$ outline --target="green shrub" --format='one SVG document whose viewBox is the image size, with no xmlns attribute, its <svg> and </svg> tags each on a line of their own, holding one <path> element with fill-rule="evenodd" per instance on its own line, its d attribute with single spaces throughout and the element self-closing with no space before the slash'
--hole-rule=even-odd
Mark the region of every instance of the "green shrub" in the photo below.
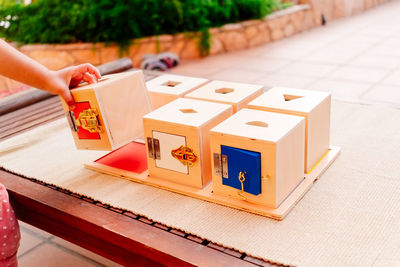
<svg viewBox="0 0 400 267">
<path fill-rule="evenodd" d="M 89 0 L 38 0 L 28 6 L 20 5 L 3 6 L 0 10 L 0 20 L 9 27 L 0 27 L 0 36 L 4 38 L 24 44 L 35 43 L 60 43 L 83 42 L 116 42 L 120 44 L 127 44 L 130 40 L 141 37 L 165 34 L 172 34 L 182 32 L 199 32 L 206 33 L 208 28 L 244 20 L 261 18 L 274 11 L 285 6 L 278 0 L 99 0 L 95 1 Z M 207 41 L 203 37 L 200 42 L 207 45 Z"/>
<path fill-rule="evenodd" d="M 24 1 L 22 0 L 0 0 L 0 7 L 9 6 L 17 4 L 23 4 Z"/>
</svg>

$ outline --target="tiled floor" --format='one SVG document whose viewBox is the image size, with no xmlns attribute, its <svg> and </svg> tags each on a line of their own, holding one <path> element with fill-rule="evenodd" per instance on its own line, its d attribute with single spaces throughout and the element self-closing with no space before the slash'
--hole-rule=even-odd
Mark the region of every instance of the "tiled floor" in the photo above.
<svg viewBox="0 0 400 267">
<path fill-rule="evenodd" d="M 20 247 L 18 251 L 18 256 L 19 266 L 24 267 L 50 267 L 54 266 L 61 267 L 80 266 L 78 267 L 107 266 L 114 267 L 121 266 L 111 261 L 75 245 L 60 238 L 54 236 L 41 230 L 20 221 L 21 239 Z"/>
<path fill-rule="evenodd" d="M 400 107 L 400 18 L 397 14 L 400 10 L 400 1 L 394 1 L 389 3 L 355 16 L 330 22 L 325 26 L 286 39 L 247 50 L 185 62 L 173 70 L 174 73 L 208 78 L 261 84 L 267 87 L 278 86 L 294 87 L 314 90 L 331 91 L 334 99 L 362 102 L 371 102 Z"/>
<path fill-rule="evenodd" d="M 359 15 L 330 22 L 326 25 L 281 41 L 246 50 L 183 63 L 172 71 L 176 73 L 186 75 L 233 81 L 263 84 L 267 87 L 282 86 L 328 91 L 332 92 L 333 98 L 355 102 L 364 102 L 387 105 L 400 108 L 400 15 L 400 1 L 393 1 Z M 20 266 L 97 266 L 120 266 L 114 263 L 51 235 L 25 224 L 21 223 L 22 240 L 20 249 L 18 254 Z"/>
</svg>

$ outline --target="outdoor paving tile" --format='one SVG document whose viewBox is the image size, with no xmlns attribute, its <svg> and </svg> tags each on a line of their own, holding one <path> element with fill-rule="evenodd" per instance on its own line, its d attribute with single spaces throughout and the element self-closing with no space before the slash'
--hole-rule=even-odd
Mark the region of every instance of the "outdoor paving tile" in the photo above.
<svg viewBox="0 0 400 267">
<path fill-rule="evenodd" d="M 395 58 L 400 58 L 400 50 L 398 47 L 390 45 L 386 45 L 380 44 L 368 50 L 365 54 L 368 55 L 386 56 L 397 57 Z"/>
<path fill-rule="evenodd" d="M 267 75 L 262 78 L 263 79 L 255 80 L 255 83 L 264 85 L 267 88 L 278 86 L 294 88 L 305 88 L 313 82 L 316 81 L 316 78 L 298 76 L 290 74 L 291 75 L 283 74 L 270 74 L 272 75 Z"/>
<path fill-rule="evenodd" d="M 315 62 L 329 64 L 343 64 L 346 62 L 359 55 L 362 52 L 353 52 L 355 51 L 350 52 L 342 49 L 335 49 L 327 47 L 324 47 L 324 48 L 314 52 L 302 58 L 305 61 L 311 62 Z"/>
<path fill-rule="evenodd" d="M 294 63 L 289 65 L 283 68 L 279 71 L 279 73 L 284 74 L 293 74 L 302 76 L 321 77 L 322 77 L 329 73 L 338 68 L 338 66 L 337 65 L 329 64 L 322 64 L 306 62 L 296 62 Z"/>
<path fill-rule="evenodd" d="M 380 44 L 386 46 L 396 46 L 394 47 L 399 48 L 400 46 L 400 36 L 391 36 L 381 42 Z"/>
<path fill-rule="evenodd" d="M 368 68 L 354 67 L 346 66 L 341 68 L 340 68 L 327 76 L 330 79 L 346 80 L 373 83 L 379 82 L 381 80 L 390 72 L 387 70 Z"/>
<path fill-rule="evenodd" d="M 313 42 L 312 38 L 304 39 L 296 39 L 295 38 L 293 42 L 291 37 L 286 39 L 269 43 L 253 48 L 237 52 L 235 54 L 246 56 L 258 58 L 260 60 L 264 59 L 269 59 L 273 58 L 282 59 L 294 60 L 304 56 L 321 47 L 325 45 L 324 43 Z"/>
<path fill-rule="evenodd" d="M 364 67 L 372 68 L 385 69 L 393 69 L 397 68 L 400 64 L 400 59 L 387 56 L 369 55 L 361 55 L 349 61 L 347 65 L 351 66 Z"/>
<path fill-rule="evenodd" d="M 370 25 L 369 27 L 366 27 L 358 32 L 359 34 L 372 35 L 378 36 L 379 38 L 391 36 L 391 30 L 388 30 L 388 27 L 385 23 L 384 25 L 380 25 L 374 26 Z"/>
<path fill-rule="evenodd" d="M 381 101 L 391 103 L 398 105 L 400 104 L 400 91 L 398 86 L 392 86 L 379 84 L 370 89 L 364 96 L 363 94 L 363 99 L 378 101 Z"/>
<path fill-rule="evenodd" d="M 374 85 L 373 84 L 367 83 L 356 82 L 342 81 L 325 79 L 321 79 L 310 85 L 305 89 L 313 90 L 330 92 L 333 98 L 346 99 L 357 99 L 370 88 Z"/>
<path fill-rule="evenodd" d="M 265 58 L 272 58 L 285 59 L 294 60 L 298 59 L 303 58 L 312 53 L 312 51 L 300 49 L 298 49 L 291 47 L 280 47 L 278 48 L 274 48 L 269 50 L 264 53 L 260 53 L 259 56 Z"/>
<path fill-rule="evenodd" d="M 331 39 L 328 41 L 324 39 L 316 38 L 318 34 L 319 33 L 314 33 L 314 30 L 308 32 L 304 32 L 300 34 L 294 35 L 286 39 L 271 43 L 270 47 L 275 48 L 298 49 L 306 50 L 308 51 L 317 49 L 322 47 L 325 46 L 340 37 L 335 36 L 330 36 Z"/>
<path fill-rule="evenodd" d="M 32 249 L 40 244 L 45 241 L 37 236 L 29 232 L 23 230 L 25 229 L 21 228 L 21 236 L 20 245 L 17 254 L 18 258 L 19 257 L 28 251 Z"/>
<path fill-rule="evenodd" d="M 54 237 L 51 241 L 59 245 L 75 252 L 86 257 L 91 259 L 96 262 L 108 267 L 118 267 L 123 266 L 114 262 L 103 257 L 83 248 L 58 237 Z"/>
<path fill-rule="evenodd" d="M 300 49 L 306 51 L 314 51 L 322 48 L 328 45 L 330 42 L 328 43 L 321 41 L 317 38 L 316 38 L 311 35 L 309 37 L 300 39 L 295 39 L 290 43 L 289 43 L 284 47 L 287 49 Z M 301 34 L 297 36 L 302 36 L 302 34 Z"/>
<path fill-rule="evenodd" d="M 400 86 L 400 70 L 395 70 L 394 72 L 390 74 L 386 77 L 383 79 L 382 84 L 391 85 Z"/>
<path fill-rule="evenodd" d="M 182 64 L 172 69 L 172 72 L 177 74 L 194 76 L 201 77 L 209 75 L 225 69 L 241 65 L 245 61 L 247 60 L 248 56 L 233 52 L 234 53 L 227 53 L 229 54 L 211 56 L 203 59 L 189 60 L 182 62 Z"/>
<path fill-rule="evenodd" d="M 329 29 L 323 28 L 322 29 L 330 30 L 329 31 L 330 35 L 331 34 L 343 36 L 344 35 L 348 35 L 354 32 L 360 28 L 360 26 L 356 27 L 356 26 L 351 24 L 349 20 L 347 20 L 341 23 L 338 21 L 334 21 L 328 22 L 327 26 L 329 26 Z M 335 40 L 335 37 L 332 37 L 332 40 Z"/>
<path fill-rule="evenodd" d="M 371 43 L 354 43 L 342 40 L 335 42 L 326 47 L 327 51 L 331 50 L 348 54 L 358 55 L 376 46 L 375 44 Z"/>
<path fill-rule="evenodd" d="M 292 61 L 284 59 L 273 59 L 273 58 L 266 60 L 259 60 L 258 58 L 246 57 L 242 57 L 242 56 L 237 58 L 237 62 L 235 62 L 234 66 L 240 66 L 240 69 L 244 70 L 260 72 L 265 73 L 269 73 L 281 70 L 286 68 L 293 63 L 292 62 Z"/>
<path fill-rule="evenodd" d="M 249 57 L 260 58 L 260 55 L 267 53 L 270 49 L 271 50 L 275 43 L 274 42 L 270 42 L 272 43 L 269 43 L 254 47 L 250 49 L 246 49 L 239 51 L 234 52 L 234 53 L 236 56 Z"/>
<path fill-rule="evenodd" d="M 302 35 L 307 35 L 307 33 L 302 33 L 292 37 L 258 46 L 253 48 L 235 52 L 234 54 L 236 55 L 252 57 L 262 60 L 262 58 L 270 59 L 273 58 L 286 59 L 293 60 L 297 58 L 305 55 L 326 45 L 326 42 L 320 42 L 318 38 L 313 38 L 312 35 L 304 36 Z"/>
<path fill-rule="evenodd" d="M 25 255 L 19 259 L 19 267 L 42 267 L 46 266 L 69 267 L 73 266 L 86 267 L 100 266 L 102 265 L 90 261 L 78 255 L 73 254 L 55 246 L 49 244 L 45 244 Z"/>
<path fill-rule="evenodd" d="M 229 68 L 213 74 L 205 77 L 210 79 L 217 80 L 221 80 L 237 82 L 248 83 L 254 83 L 267 75 L 261 72 L 260 72 L 244 70 L 232 68 Z"/>
<path fill-rule="evenodd" d="M 232 52 L 224 54 L 217 55 L 208 57 L 200 61 L 206 66 L 217 66 L 221 68 L 231 67 L 233 63 L 234 64 L 238 62 L 238 60 L 243 59 L 240 54 L 240 50 L 239 52 Z"/>
<path fill-rule="evenodd" d="M 381 40 L 372 35 L 367 35 L 359 34 L 357 31 L 356 33 L 343 36 L 342 39 L 337 42 L 345 45 L 352 44 L 368 44 L 373 45 L 379 43 Z"/>
<path fill-rule="evenodd" d="M 314 39 L 316 42 L 321 43 L 328 44 L 334 41 L 340 40 L 346 33 L 340 32 L 331 32 L 328 27 L 321 27 L 317 28 L 313 28 L 312 30 L 300 34 L 303 34 L 310 39 Z M 326 26 L 329 26 L 334 25 L 338 23 L 338 21 L 333 21 Z"/>
<path fill-rule="evenodd" d="M 48 238 L 52 236 L 52 234 L 51 234 L 33 226 L 28 224 L 21 221 L 19 221 L 19 223 L 21 230 L 28 229 L 26 230 L 30 231 L 43 238 Z"/>
<path fill-rule="evenodd" d="M 172 69 L 172 73 L 179 75 L 183 75 L 195 77 L 204 77 L 221 69 L 219 68 L 221 67 L 210 64 L 199 63 L 195 62 L 197 63 L 183 63 L 183 64 Z"/>
</svg>

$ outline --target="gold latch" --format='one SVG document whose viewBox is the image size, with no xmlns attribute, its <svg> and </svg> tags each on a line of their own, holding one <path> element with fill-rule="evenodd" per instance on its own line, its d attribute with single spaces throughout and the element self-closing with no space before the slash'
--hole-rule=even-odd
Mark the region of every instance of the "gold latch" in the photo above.
<svg viewBox="0 0 400 267">
<path fill-rule="evenodd" d="M 185 146 L 181 145 L 180 147 L 171 151 L 171 154 L 174 158 L 179 160 L 183 165 L 187 165 L 188 167 L 192 167 L 197 160 L 197 157 L 192 148 Z"/>
<path fill-rule="evenodd" d="M 246 200 L 246 197 L 243 195 L 244 191 L 244 184 L 243 184 L 245 180 L 246 179 L 244 175 L 246 174 L 245 170 L 244 172 L 239 172 L 239 174 L 238 178 L 241 184 L 241 191 L 238 192 L 238 195 L 244 200 Z"/>
<path fill-rule="evenodd" d="M 94 108 L 90 108 L 92 109 L 87 109 L 82 111 L 79 115 L 79 116 L 77 120 L 77 125 L 88 131 L 92 133 L 99 133 L 103 132 L 103 127 L 99 125 L 98 118 L 97 119 L 98 114 L 97 110 Z"/>
</svg>

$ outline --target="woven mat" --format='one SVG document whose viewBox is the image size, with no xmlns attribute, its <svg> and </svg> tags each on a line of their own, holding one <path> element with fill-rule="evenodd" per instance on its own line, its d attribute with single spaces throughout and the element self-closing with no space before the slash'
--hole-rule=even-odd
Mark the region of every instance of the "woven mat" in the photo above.
<svg viewBox="0 0 400 267">
<path fill-rule="evenodd" d="M 279 263 L 302 266 L 400 266 L 400 110 L 375 106 L 366 106 L 335 101 L 332 108 L 332 133 L 331 144 L 342 147 L 341 155 L 283 221 L 279 221 L 225 207 L 117 178 L 97 173 L 83 168 L 83 163 L 97 158 L 105 153 L 94 151 L 76 151 L 66 121 L 62 119 L 0 143 L 0 165 L 13 172 L 64 188 L 76 193 L 90 197 L 101 202 L 145 216 L 153 220 L 257 257 Z"/>
</svg>

